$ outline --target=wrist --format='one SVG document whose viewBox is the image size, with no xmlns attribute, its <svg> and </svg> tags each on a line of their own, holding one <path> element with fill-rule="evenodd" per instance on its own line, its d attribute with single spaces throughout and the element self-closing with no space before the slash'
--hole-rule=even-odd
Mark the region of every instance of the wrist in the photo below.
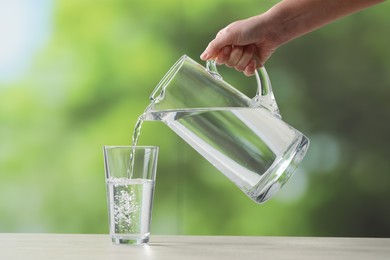
<svg viewBox="0 0 390 260">
<path fill-rule="evenodd" d="M 299 35 L 293 34 L 298 30 L 292 30 L 293 24 L 295 23 L 294 20 L 298 19 L 300 15 L 296 14 L 293 16 L 290 15 L 289 11 L 282 8 L 280 8 L 276 5 L 263 14 L 262 15 L 264 19 L 265 24 L 266 24 L 265 28 L 267 31 L 268 36 L 275 46 L 278 47 L 290 41 Z"/>
</svg>

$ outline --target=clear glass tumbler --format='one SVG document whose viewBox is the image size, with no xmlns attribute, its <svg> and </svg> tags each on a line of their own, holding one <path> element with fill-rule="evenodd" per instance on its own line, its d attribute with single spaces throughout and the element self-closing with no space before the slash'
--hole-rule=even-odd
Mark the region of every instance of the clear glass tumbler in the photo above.
<svg viewBox="0 0 390 260">
<path fill-rule="evenodd" d="M 106 179 L 108 207 L 109 215 L 109 225 L 110 235 L 113 243 L 118 244 L 141 244 L 149 242 L 151 218 L 158 154 L 158 147 L 152 146 L 103 146 Z"/>
</svg>

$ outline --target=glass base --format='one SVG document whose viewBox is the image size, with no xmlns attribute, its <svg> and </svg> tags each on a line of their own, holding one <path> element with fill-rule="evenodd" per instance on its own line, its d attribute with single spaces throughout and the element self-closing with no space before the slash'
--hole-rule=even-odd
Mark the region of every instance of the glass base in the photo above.
<svg viewBox="0 0 390 260">
<path fill-rule="evenodd" d="M 112 242 L 115 244 L 145 244 L 149 242 L 149 237 L 136 238 L 132 238 L 116 237 L 112 237 Z"/>
<path fill-rule="evenodd" d="M 306 152 L 309 145 L 309 141 L 306 137 L 302 135 L 290 149 L 285 153 L 280 161 L 265 174 L 266 177 L 251 190 L 247 195 L 253 200 L 257 203 L 263 203 L 273 197 L 287 181 L 291 176 L 294 172 L 300 162 L 303 158 Z"/>
</svg>

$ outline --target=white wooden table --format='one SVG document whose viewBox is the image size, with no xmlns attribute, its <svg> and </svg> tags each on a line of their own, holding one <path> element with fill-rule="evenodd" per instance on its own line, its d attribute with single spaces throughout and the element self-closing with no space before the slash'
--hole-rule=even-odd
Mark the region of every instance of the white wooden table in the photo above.
<svg viewBox="0 0 390 260">
<path fill-rule="evenodd" d="M 147 259 L 178 260 L 205 259 L 222 260 L 238 259 L 242 260 L 259 259 L 270 259 L 274 260 L 283 259 L 315 260 L 320 259 L 332 260 L 339 259 L 347 260 L 352 259 L 356 260 L 361 259 L 367 260 L 390 259 L 390 238 L 331 238 L 289 237 L 276 237 L 192 236 L 151 236 L 150 244 L 141 246 L 133 245 L 113 245 L 108 235 L 38 234 L 0 234 L 0 260 L 9 260 L 38 259 L 42 260 L 51 259 L 56 260 L 69 259 L 73 260 L 86 259 Z"/>
</svg>

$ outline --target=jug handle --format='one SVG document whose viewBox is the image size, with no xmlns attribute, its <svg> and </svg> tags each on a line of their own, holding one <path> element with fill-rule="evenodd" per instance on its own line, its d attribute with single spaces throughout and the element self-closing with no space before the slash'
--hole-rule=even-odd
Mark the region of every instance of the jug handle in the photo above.
<svg viewBox="0 0 390 260">
<path fill-rule="evenodd" d="M 255 71 L 255 77 L 257 85 L 257 89 L 256 96 L 251 99 L 249 106 L 253 108 L 258 107 L 263 107 L 270 111 L 275 117 L 282 118 L 278 108 L 276 101 L 274 97 L 270 80 L 267 72 L 264 66 Z M 222 80 L 222 76 L 219 73 L 217 69 L 216 60 L 208 60 L 206 63 L 206 67 L 209 73 L 218 78 Z"/>
</svg>

